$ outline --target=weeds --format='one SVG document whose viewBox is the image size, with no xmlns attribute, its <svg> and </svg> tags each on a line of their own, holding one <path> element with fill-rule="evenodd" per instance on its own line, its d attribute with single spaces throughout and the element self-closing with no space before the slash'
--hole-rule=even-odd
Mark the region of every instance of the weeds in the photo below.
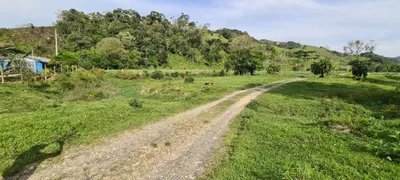
<svg viewBox="0 0 400 180">
<path fill-rule="evenodd" d="M 151 147 L 156 148 L 158 147 L 158 144 L 156 143 L 151 143 Z"/>
<path fill-rule="evenodd" d="M 142 103 L 140 102 L 138 101 L 140 100 L 134 99 L 130 101 L 129 104 L 131 107 L 136 108 L 141 108 L 142 107 Z"/>
<path fill-rule="evenodd" d="M 194 82 L 194 78 L 192 77 L 186 77 L 184 81 L 184 83 L 189 84 L 193 84 Z"/>
</svg>

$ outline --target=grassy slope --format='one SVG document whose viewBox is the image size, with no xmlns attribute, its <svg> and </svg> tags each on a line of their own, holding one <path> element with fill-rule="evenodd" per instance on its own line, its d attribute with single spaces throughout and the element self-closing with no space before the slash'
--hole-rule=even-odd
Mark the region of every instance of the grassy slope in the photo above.
<svg viewBox="0 0 400 180">
<path fill-rule="evenodd" d="M 15 46 L 26 52 L 30 52 L 32 49 L 32 47 L 36 47 L 40 46 L 43 52 L 35 52 L 36 55 L 45 56 L 51 56 L 54 51 L 54 27 L 36 27 L 34 28 L 24 28 L 4 29 L 0 28 L 0 47 L 5 46 Z"/>
<path fill-rule="evenodd" d="M 380 116 L 391 103 L 399 103 L 399 97 L 393 96 L 393 85 L 399 82 L 400 76 L 393 76 L 373 75 L 374 83 L 361 83 L 348 79 L 313 79 L 306 82 L 293 83 L 275 90 L 271 93 L 265 94 L 256 102 L 251 104 L 232 124 L 232 130 L 227 137 L 230 145 L 229 153 L 222 157 L 222 163 L 209 177 L 213 179 L 337 179 L 395 179 L 400 176 L 400 167 L 398 163 L 390 162 L 383 157 L 376 157 L 371 149 L 366 148 L 368 144 L 375 144 L 380 138 L 370 134 L 385 132 L 396 132 L 400 126 L 399 114 L 386 120 L 375 119 L 368 121 L 372 116 Z M 351 130 L 351 134 L 344 133 L 337 129 L 332 129 L 334 124 L 339 124 Z"/>
<path fill-rule="evenodd" d="M 38 152 L 31 152 L 31 148 L 41 144 L 51 147 L 48 151 L 53 152 L 58 150 L 56 140 L 61 136 L 68 136 L 67 145 L 92 143 L 94 140 L 134 128 L 155 120 L 178 113 L 219 98 L 232 91 L 274 81 L 289 77 L 267 76 L 258 76 L 252 77 L 248 76 L 238 77 L 228 76 L 230 77 L 196 78 L 194 84 L 184 84 L 182 79 L 167 81 L 143 80 L 123 80 L 112 78 L 108 79 L 109 85 L 119 89 L 120 93 L 104 100 L 92 102 L 60 102 L 52 97 L 39 91 L 30 89 L 26 90 L 23 86 L 16 84 L 5 85 L 0 90 L 0 104 L 3 105 L 0 112 L 0 172 L 4 173 L 5 169 L 13 164 L 15 160 L 19 160 L 13 167 L 12 171 L 19 168 L 27 163 L 31 163 L 40 159 Z M 143 105 L 141 109 L 135 109 L 129 106 L 129 101 L 136 97 Z M 215 86 L 209 87 L 203 87 L 206 81 L 213 82 Z"/>
<path fill-rule="evenodd" d="M 312 46 L 307 45 L 305 49 L 301 48 L 303 47 L 290 50 L 289 49 L 279 48 L 282 52 L 288 52 L 293 53 L 300 50 L 311 51 L 316 51 L 316 54 L 320 56 L 321 57 L 327 57 L 333 64 L 336 70 L 337 69 L 344 69 L 348 68 L 348 61 L 346 58 L 340 57 L 334 54 L 323 48 Z M 308 69 L 309 67 L 312 62 L 299 62 L 299 60 L 297 58 L 293 57 L 289 57 L 288 59 L 289 63 L 296 63 L 305 64 Z M 285 70 L 291 70 L 291 67 L 285 67 Z"/>
</svg>

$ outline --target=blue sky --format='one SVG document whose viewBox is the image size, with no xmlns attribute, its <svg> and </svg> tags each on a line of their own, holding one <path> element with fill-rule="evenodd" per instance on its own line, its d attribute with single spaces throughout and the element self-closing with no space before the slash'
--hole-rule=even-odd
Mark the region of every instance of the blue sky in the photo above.
<svg viewBox="0 0 400 180">
<path fill-rule="evenodd" d="M 359 39 L 365 41 L 374 40 L 378 43 L 377 53 L 391 57 L 400 56 L 400 0 L 394 0 L 209 0 L 195 1 L 173 0 L 47 0 L 0 0 L 0 27 L 15 27 L 22 24 L 32 23 L 37 26 L 50 25 L 56 21 L 56 13 L 61 10 L 73 8 L 86 12 L 99 12 L 110 11 L 116 8 L 131 9 L 138 11 L 141 15 L 145 15 L 154 10 L 164 13 L 168 17 L 179 16 L 181 12 L 189 14 L 192 20 L 202 24 L 211 23 L 211 29 L 217 29 L 222 27 L 235 28 L 247 31 L 253 36 L 259 39 L 267 39 L 279 41 L 293 40 L 301 43 L 319 46 L 328 46 L 332 49 L 341 51 L 343 46 L 350 40 Z"/>
</svg>

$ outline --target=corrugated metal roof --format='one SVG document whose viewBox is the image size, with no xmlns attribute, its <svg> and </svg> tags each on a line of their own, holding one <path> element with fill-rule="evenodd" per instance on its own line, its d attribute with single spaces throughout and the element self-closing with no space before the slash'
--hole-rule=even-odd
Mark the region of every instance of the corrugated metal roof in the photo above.
<svg viewBox="0 0 400 180">
<path fill-rule="evenodd" d="M 26 58 L 28 59 L 37 61 L 49 63 L 50 61 L 50 59 L 41 57 L 29 56 Z"/>
</svg>

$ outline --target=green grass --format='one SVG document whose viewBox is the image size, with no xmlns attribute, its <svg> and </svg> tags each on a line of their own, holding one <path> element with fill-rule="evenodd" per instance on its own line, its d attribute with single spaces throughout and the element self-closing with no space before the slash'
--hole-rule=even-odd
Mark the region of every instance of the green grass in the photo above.
<svg viewBox="0 0 400 180">
<path fill-rule="evenodd" d="M 207 78 L 195 78 L 194 84 L 185 84 L 183 79 L 165 80 L 160 81 L 147 79 L 139 80 L 122 80 L 111 77 L 105 80 L 104 84 L 111 86 L 118 92 L 105 99 L 94 101 L 66 101 L 45 93 L 40 89 L 27 89 L 25 85 L 15 84 L 2 85 L 0 89 L 0 102 L 1 106 L 0 117 L 0 172 L 7 175 L 14 173 L 25 165 L 58 155 L 63 149 L 63 144 L 67 148 L 73 145 L 93 143 L 105 137 L 116 135 L 123 131 L 132 129 L 158 119 L 184 111 L 217 99 L 233 91 L 288 78 L 292 76 L 261 76 L 248 76 L 236 77 L 232 76 Z M 137 99 L 143 107 L 133 109 L 129 104 L 133 99 Z M 204 86 L 205 82 L 212 82 L 214 86 Z M 74 96 L 72 93 L 67 96 Z"/>
<path fill-rule="evenodd" d="M 372 74 L 369 78 L 380 83 L 362 82 L 357 82 L 350 79 L 332 77 L 324 79 L 311 78 L 309 81 L 291 83 L 263 95 L 256 101 L 251 103 L 231 125 L 231 132 L 225 137 L 229 151 L 221 157 L 221 163 L 209 173 L 209 179 L 397 179 L 400 175 L 400 168 L 399 163 L 400 151 L 393 152 L 386 148 L 400 142 L 400 138 L 392 138 L 400 129 L 400 95 L 394 93 L 394 87 L 391 83 L 399 79 L 399 75 Z M 396 105 L 396 107 L 387 112 L 389 107 Z"/>
</svg>

